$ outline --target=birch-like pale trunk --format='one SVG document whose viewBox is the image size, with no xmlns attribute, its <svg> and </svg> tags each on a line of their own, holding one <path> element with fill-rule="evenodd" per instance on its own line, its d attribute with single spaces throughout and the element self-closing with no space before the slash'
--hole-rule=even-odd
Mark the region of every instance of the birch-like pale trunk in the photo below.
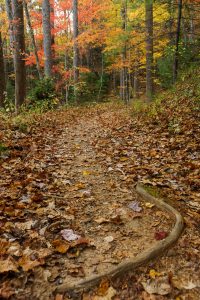
<svg viewBox="0 0 200 300">
<path fill-rule="evenodd" d="M 33 49 L 36 61 L 36 66 L 39 78 L 42 79 L 42 75 L 40 65 L 38 54 L 37 46 L 36 43 L 34 33 L 32 26 L 29 12 L 26 0 L 23 0 L 23 4 L 25 13 L 30 35 Z"/>
<path fill-rule="evenodd" d="M 146 38 L 146 99 L 148 102 L 152 100 L 153 94 L 153 47 L 153 0 L 145 0 L 145 10 Z"/>
<path fill-rule="evenodd" d="M 51 25 L 50 14 L 51 10 L 50 5 L 50 1 L 48 0 L 43 0 L 42 3 L 42 13 L 43 31 L 43 38 L 44 56 L 44 70 L 45 76 L 50 78 L 52 73 L 52 54 L 51 45 L 52 41 L 51 36 Z"/>
<path fill-rule="evenodd" d="M 20 0 L 12 0 L 13 18 L 13 30 L 14 34 L 13 35 L 14 40 L 13 44 L 14 52 L 14 58 L 15 80 L 15 105 L 16 113 L 18 113 L 22 104 L 24 103 L 26 92 L 26 81 L 25 60 L 25 47 L 24 26 L 23 4 Z"/>
</svg>

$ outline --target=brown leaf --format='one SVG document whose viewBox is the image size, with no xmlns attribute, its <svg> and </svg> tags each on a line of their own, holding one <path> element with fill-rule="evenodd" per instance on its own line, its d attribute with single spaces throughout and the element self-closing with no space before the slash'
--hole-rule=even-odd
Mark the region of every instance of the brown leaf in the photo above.
<svg viewBox="0 0 200 300">
<path fill-rule="evenodd" d="M 56 300 L 63 300 L 64 298 L 65 297 L 61 294 L 56 294 L 55 299 Z"/>
<path fill-rule="evenodd" d="M 0 287 L 0 298 L 3 299 L 8 299 L 13 295 L 15 294 L 15 290 L 10 284 L 10 282 L 6 281 L 8 282 L 3 282 L 1 286 Z"/>
<path fill-rule="evenodd" d="M 67 270 L 68 274 L 72 276 L 73 277 L 85 277 L 85 273 L 83 267 L 79 266 L 75 267 L 72 267 Z"/>
<path fill-rule="evenodd" d="M 69 250 L 70 246 L 70 244 L 68 242 L 60 240 L 54 240 L 52 243 L 55 248 L 59 253 L 63 253 L 63 254 L 67 252 Z"/>
<path fill-rule="evenodd" d="M 97 294 L 98 296 L 102 296 L 106 295 L 107 292 L 109 288 L 110 284 L 109 280 L 107 279 L 102 279 L 102 280 L 97 290 Z"/>
<path fill-rule="evenodd" d="M 123 223 L 123 220 L 122 220 L 120 215 L 115 215 L 117 216 L 113 216 L 110 220 L 111 222 L 118 225 Z"/>
<path fill-rule="evenodd" d="M 6 254 L 8 247 L 9 249 L 10 244 L 7 240 L 3 239 L 1 239 L 0 242 L 0 255 Z"/>
<path fill-rule="evenodd" d="M 0 273 L 2 273 L 10 271 L 18 272 L 17 265 L 14 259 L 10 256 L 6 259 L 0 259 Z"/>
<path fill-rule="evenodd" d="M 25 255 L 26 256 L 21 257 L 18 262 L 19 266 L 21 266 L 23 270 L 23 271 L 27 271 L 32 269 L 37 266 L 42 265 L 46 262 L 45 261 L 43 258 L 39 259 L 37 259 L 33 260 L 33 258 Z"/>
</svg>

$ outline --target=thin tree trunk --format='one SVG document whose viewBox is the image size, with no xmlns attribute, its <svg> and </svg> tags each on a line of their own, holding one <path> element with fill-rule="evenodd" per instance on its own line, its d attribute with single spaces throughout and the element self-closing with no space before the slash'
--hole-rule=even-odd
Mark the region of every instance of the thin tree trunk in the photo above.
<svg viewBox="0 0 200 300">
<path fill-rule="evenodd" d="M 193 8 L 193 4 L 191 4 L 190 6 L 189 4 L 189 8 L 190 24 L 190 29 L 189 40 L 192 44 L 194 41 L 194 36 L 195 26 L 193 17 L 194 17 L 192 9 Z"/>
<path fill-rule="evenodd" d="M 79 68 L 78 70 L 79 64 L 79 51 L 77 37 L 78 39 L 78 0 L 73 0 L 73 37 L 74 41 L 73 48 L 73 61 L 74 79 L 74 92 L 75 102 L 77 102 L 77 87 L 79 76 Z"/>
<path fill-rule="evenodd" d="M 6 39 L 6 57 L 9 57 L 10 53 L 13 57 L 13 61 L 14 61 L 13 50 L 13 16 L 11 4 L 11 0 L 5 0 L 5 4 L 6 12 L 8 20 L 9 26 L 9 38 L 8 42 Z M 5 67 L 6 79 L 6 83 L 8 80 L 8 75 L 10 67 L 10 63 L 8 58 L 6 61 Z M 12 62 L 12 68 L 14 69 L 14 66 Z M 12 70 L 13 73 L 15 71 L 13 70 Z"/>
<path fill-rule="evenodd" d="M 176 32 L 175 49 L 174 59 L 173 70 L 173 83 L 175 83 L 177 79 L 178 72 L 179 54 L 179 45 L 181 29 L 182 10 L 182 0 L 179 0 L 178 3 L 178 11 L 177 28 Z"/>
<path fill-rule="evenodd" d="M 52 57 L 54 60 L 55 56 L 55 48 L 54 50 L 55 42 L 55 31 L 54 33 L 55 27 L 55 13 L 54 8 L 55 2 L 54 0 L 50 0 L 50 12 L 51 28 L 51 43 Z"/>
<path fill-rule="evenodd" d="M 116 72 L 114 69 L 113 74 L 113 87 L 114 95 L 116 95 Z"/>
<path fill-rule="evenodd" d="M 121 93 L 121 97 L 123 101 L 127 103 L 129 98 L 129 94 L 128 79 L 128 70 L 126 65 L 127 55 L 127 44 L 125 41 L 125 44 L 123 48 L 122 53 L 121 55 L 122 59 L 121 82 L 122 84 L 120 88 L 122 90 Z M 122 5 L 121 11 L 122 21 L 122 28 L 125 33 L 127 32 L 127 0 L 123 0 Z"/>
<path fill-rule="evenodd" d="M 45 76 L 50 78 L 51 77 L 52 69 L 52 59 L 51 40 L 51 29 L 50 10 L 50 4 L 49 0 L 43 0 L 42 5 L 42 10 L 43 28 L 43 33 L 44 37 L 43 38 L 44 56 L 44 60 L 45 60 L 44 64 L 44 68 Z"/>
<path fill-rule="evenodd" d="M 134 81 L 133 79 L 134 83 L 133 81 L 134 89 L 134 98 L 136 99 L 138 96 L 138 85 L 139 87 L 138 75 L 139 71 L 138 73 L 138 67 L 136 64 L 134 71 Z"/>
<path fill-rule="evenodd" d="M 18 113 L 22 104 L 24 103 L 26 92 L 26 81 L 25 60 L 25 48 L 24 27 L 23 5 L 20 0 L 12 0 L 13 14 L 13 30 L 15 34 L 13 37 L 14 37 L 14 57 L 15 79 L 15 105 L 16 113 Z"/>
<path fill-rule="evenodd" d="M 5 0 L 6 11 L 9 23 L 9 30 L 10 44 L 11 50 L 13 47 L 13 16 L 11 4 L 11 0 Z"/>
<path fill-rule="evenodd" d="M 174 25 L 173 27 L 174 23 L 174 0 L 171 0 L 169 4 L 169 12 L 170 16 L 169 21 L 169 39 L 170 45 L 173 45 L 174 34 L 173 29 Z"/>
<path fill-rule="evenodd" d="M 26 0 L 23 0 L 23 4 L 26 17 L 27 22 L 29 29 L 31 39 L 34 53 L 36 61 L 36 66 L 38 74 L 40 79 L 42 78 L 42 75 L 40 65 L 37 49 L 37 47 L 35 39 L 34 32 L 32 27 L 29 13 L 27 4 Z"/>
<path fill-rule="evenodd" d="M 145 13 L 146 33 L 146 97 L 147 101 L 151 101 L 153 96 L 153 0 L 145 0 Z"/>
<path fill-rule="evenodd" d="M 66 80 L 65 91 L 65 104 L 68 104 L 69 102 L 69 92 L 70 82 L 70 78 L 68 79 L 69 81 Z M 64 10 L 65 22 L 66 22 L 65 27 L 65 32 L 67 39 L 69 35 L 68 30 L 69 30 L 68 26 L 69 27 L 68 25 L 69 13 L 68 11 L 68 16 L 66 10 Z M 69 55 L 67 47 L 65 50 L 65 70 L 68 71 L 69 69 Z"/>
<path fill-rule="evenodd" d="M 1 72 L 0 81 L 0 107 L 4 107 L 5 93 L 6 89 L 5 72 L 4 63 L 3 48 L 1 32 L 0 30 L 0 68 Z"/>
</svg>

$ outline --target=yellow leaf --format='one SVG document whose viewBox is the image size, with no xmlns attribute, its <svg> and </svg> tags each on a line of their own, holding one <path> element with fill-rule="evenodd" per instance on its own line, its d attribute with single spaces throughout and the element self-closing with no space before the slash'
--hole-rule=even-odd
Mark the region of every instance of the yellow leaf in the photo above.
<svg viewBox="0 0 200 300">
<path fill-rule="evenodd" d="M 122 157 L 121 156 L 120 161 L 124 162 L 122 161 L 127 161 L 128 159 L 128 157 Z"/>
<path fill-rule="evenodd" d="M 161 273 L 159 273 L 153 269 L 151 269 L 149 273 L 150 278 L 156 279 L 154 278 L 161 275 Z"/>
<path fill-rule="evenodd" d="M 87 176 L 91 175 L 91 172 L 89 170 L 85 170 L 82 172 L 83 176 Z"/>
<path fill-rule="evenodd" d="M 145 205 L 146 208 L 151 208 L 155 206 L 155 205 L 149 202 L 146 202 Z"/>
</svg>

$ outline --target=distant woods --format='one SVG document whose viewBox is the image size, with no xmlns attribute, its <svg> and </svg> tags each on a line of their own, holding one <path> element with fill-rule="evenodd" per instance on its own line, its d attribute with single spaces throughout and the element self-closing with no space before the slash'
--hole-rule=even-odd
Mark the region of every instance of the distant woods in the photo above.
<svg viewBox="0 0 200 300">
<path fill-rule="evenodd" d="M 200 1 L 196 0 L 154 0 L 119 0 L 113 1 L 109 0 L 61 0 L 57 1 L 51 0 L 34 1 L 6 0 L 0 6 L 0 107 L 6 109 L 15 109 L 18 114 L 23 105 L 32 105 L 35 100 L 38 104 L 45 100 L 49 103 L 55 99 L 62 104 L 77 104 L 86 101 L 98 101 L 112 97 L 120 98 L 127 104 L 135 99 L 141 98 L 145 101 L 151 101 L 158 90 L 169 87 L 176 82 L 181 71 L 199 63 L 200 38 Z"/>
</svg>

